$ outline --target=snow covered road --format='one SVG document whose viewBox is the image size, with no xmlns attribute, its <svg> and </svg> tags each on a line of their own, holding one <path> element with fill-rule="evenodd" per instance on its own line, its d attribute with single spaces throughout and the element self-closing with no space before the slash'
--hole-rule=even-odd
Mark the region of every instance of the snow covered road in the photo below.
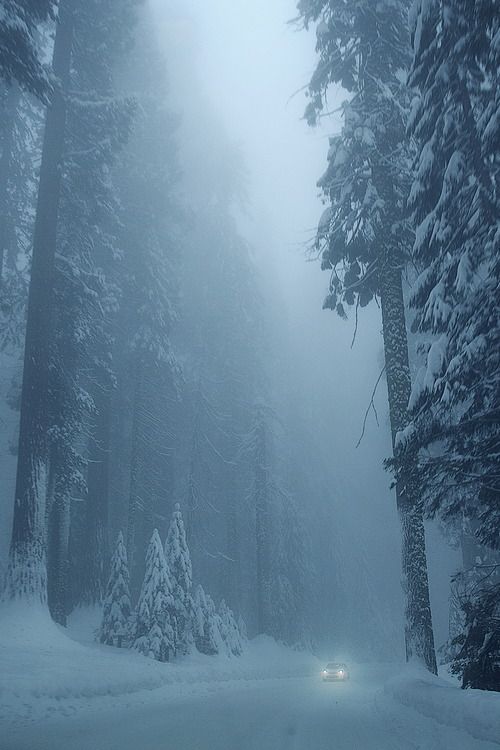
<svg viewBox="0 0 500 750">
<path fill-rule="evenodd" d="M 106 697 L 74 702 L 50 718 L 4 728 L 0 742 L 1 750 L 333 750 L 465 750 L 498 750 L 499 744 L 475 739 L 469 734 L 439 723 L 396 701 L 383 690 L 382 683 L 389 674 L 380 674 L 380 668 L 371 667 L 360 670 L 347 684 L 323 683 L 316 677 L 293 677 L 281 679 L 255 679 L 193 684 L 176 689 L 171 685 L 122 697 Z"/>
</svg>

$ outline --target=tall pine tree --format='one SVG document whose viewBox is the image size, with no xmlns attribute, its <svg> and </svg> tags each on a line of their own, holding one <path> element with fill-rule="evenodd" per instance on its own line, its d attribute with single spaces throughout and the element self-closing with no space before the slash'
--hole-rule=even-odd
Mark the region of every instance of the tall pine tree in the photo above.
<svg viewBox="0 0 500 750">
<path fill-rule="evenodd" d="M 41 24 L 55 17 L 56 0 L 1 0 L 0 7 L 0 76 L 10 84 L 16 81 L 31 92 L 46 100 L 50 93 L 52 80 L 49 69 L 42 61 L 42 54 L 38 29 Z M 59 75 L 58 71 L 54 69 L 55 75 Z"/>
<path fill-rule="evenodd" d="M 46 541 L 46 498 L 48 474 L 48 403 L 50 356 L 52 344 L 52 317 L 57 227 L 60 198 L 67 109 L 66 94 L 69 81 L 73 40 L 74 16 L 73 0 L 63 0 L 59 7 L 59 15 L 53 53 L 53 70 L 59 81 L 47 110 L 34 233 L 26 328 L 19 441 L 13 527 L 7 576 L 6 594 L 8 598 L 19 598 L 44 605 L 47 600 Z"/>
<path fill-rule="evenodd" d="M 408 95 L 402 80 L 410 64 L 410 43 L 406 19 L 407 3 L 385 0 L 375 3 L 365 0 L 347 4 L 341 0 L 300 0 L 298 7 L 305 24 L 317 22 L 317 48 L 319 62 L 309 85 L 310 102 L 305 113 L 312 125 L 323 110 L 328 87 L 340 83 L 352 97 L 342 108 L 343 126 L 341 134 L 331 139 L 327 171 L 318 183 L 329 204 L 320 222 L 317 244 L 322 253 L 322 268 L 330 272 L 330 290 L 324 305 L 345 318 L 345 305 L 365 306 L 375 297 L 379 297 L 382 310 L 383 335 L 393 449 L 397 451 L 397 436 L 408 424 L 407 408 L 411 387 L 402 281 L 402 272 L 410 254 L 412 238 L 405 220 L 404 207 L 408 188 L 409 161 L 405 133 L 405 123 Z M 422 503 L 418 486 L 413 479 L 410 466 L 405 466 L 396 485 L 396 499 L 401 521 L 403 581 L 406 599 L 406 651 L 408 659 L 418 658 L 433 672 L 437 672 L 429 597 Z"/>
<path fill-rule="evenodd" d="M 479 542 L 498 550 L 500 543 L 500 492 L 498 446 L 500 431 L 500 308 L 498 303 L 500 283 L 499 204 L 499 50 L 497 41 L 500 29 L 497 3 L 489 0 L 434 0 L 414 2 L 411 13 L 414 57 L 410 80 L 416 91 L 409 127 L 418 144 L 416 170 L 409 201 L 416 227 L 415 258 L 419 273 L 410 302 L 415 311 L 415 329 L 422 335 L 424 362 L 410 398 L 412 422 L 400 436 L 401 448 L 400 476 L 407 456 L 418 452 L 419 461 L 413 465 L 416 482 L 422 487 L 430 514 L 439 513 L 444 519 L 467 518 Z M 468 632 L 459 668 L 466 686 L 489 687 L 499 684 L 500 675 L 493 665 L 498 662 L 498 641 L 490 637 L 500 604 L 499 576 L 489 575 L 466 607 Z"/>
</svg>

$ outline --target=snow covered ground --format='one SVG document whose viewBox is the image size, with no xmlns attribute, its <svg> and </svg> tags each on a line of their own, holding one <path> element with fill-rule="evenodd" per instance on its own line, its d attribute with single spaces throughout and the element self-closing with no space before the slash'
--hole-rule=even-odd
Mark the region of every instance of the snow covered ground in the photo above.
<svg viewBox="0 0 500 750">
<path fill-rule="evenodd" d="M 241 658 L 191 656 L 174 664 L 161 664 L 127 651 L 102 647 L 91 642 L 91 621 L 78 620 L 68 632 L 81 642 L 74 641 L 41 615 L 28 621 L 23 613 L 0 610 L 0 750 L 282 750 L 439 750 L 498 750 L 500 743 L 500 695 L 459 690 L 455 684 L 406 669 L 396 676 L 394 665 L 352 665 L 352 678 L 347 684 L 321 683 L 319 661 L 310 655 L 285 649 L 266 638 L 254 640 Z"/>
<path fill-rule="evenodd" d="M 43 720 L 57 712 L 67 713 L 82 709 L 88 703 L 94 706 L 101 705 L 104 697 L 120 697 L 134 693 L 152 691 L 162 686 L 171 695 L 189 694 L 193 688 L 227 681 L 260 680 L 280 675 L 284 677 L 305 676 L 319 668 L 310 654 L 292 651 L 276 644 L 271 638 L 260 638 L 249 643 L 243 657 L 211 657 L 196 653 L 170 664 L 163 664 L 147 658 L 131 650 L 113 648 L 95 643 L 93 636 L 96 619 L 92 612 L 83 612 L 69 625 L 68 635 L 43 614 L 27 616 L 22 610 L 0 609 L 0 722 L 9 724 L 27 721 Z"/>
</svg>

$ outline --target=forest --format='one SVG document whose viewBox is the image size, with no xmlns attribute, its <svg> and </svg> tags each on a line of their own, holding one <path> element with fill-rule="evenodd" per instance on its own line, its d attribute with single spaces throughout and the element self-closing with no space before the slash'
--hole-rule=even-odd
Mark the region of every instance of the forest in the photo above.
<svg viewBox="0 0 500 750">
<path fill-rule="evenodd" d="M 0 726 L 8 727 L 6 750 L 66 748 L 70 729 L 55 703 L 72 700 L 74 748 L 243 748 L 324 748 L 335 727 L 326 693 L 316 683 L 326 660 L 349 664 L 350 681 L 341 697 L 339 748 L 401 748 L 420 747 L 489 750 L 500 740 L 500 97 L 500 9 L 496 0 L 216 0 L 0 0 L 0 671 Z M 147 690 L 149 710 L 133 726 L 153 727 L 139 739 L 128 734 L 124 696 Z M 176 684 L 192 691 L 193 727 L 182 712 L 165 726 L 155 700 L 177 701 Z M 246 679 L 250 698 L 221 694 L 215 711 L 199 684 L 231 684 Z M 264 715 L 265 691 L 280 673 L 287 685 L 276 709 L 282 720 Z M 396 704 L 419 717 L 403 737 L 382 726 L 382 714 L 405 721 Z M 318 702 L 296 717 L 292 707 L 313 673 Z M 115 697 L 92 729 L 92 696 Z M 242 712 L 248 724 L 244 741 L 229 718 Z M 24 725 L 23 704 L 38 723 L 38 740 Z M 377 668 L 387 683 L 379 709 Z M 355 718 L 353 704 L 375 706 Z"/>
</svg>

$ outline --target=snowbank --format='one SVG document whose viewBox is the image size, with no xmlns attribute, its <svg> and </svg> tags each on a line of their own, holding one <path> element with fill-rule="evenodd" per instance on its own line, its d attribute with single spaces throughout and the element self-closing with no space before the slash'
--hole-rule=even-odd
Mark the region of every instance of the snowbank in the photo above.
<svg viewBox="0 0 500 750">
<path fill-rule="evenodd" d="M 56 710 L 74 709 L 74 700 L 106 696 L 119 696 L 169 685 L 183 693 L 186 686 L 237 680 L 253 680 L 305 676 L 318 669 L 318 663 L 309 653 L 292 651 L 266 637 L 260 637 L 248 642 L 243 656 L 230 658 L 223 656 L 211 657 L 195 653 L 171 663 L 159 663 L 126 649 L 119 649 L 92 643 L 81 623 L 73 630 L 65 631 L 57 626 L 44 614 L 10 607 L 0 609 L 0 722 L 42 718 Z M 87 643 L 77 642 L 69 636 L 76 632 L 78 639 Z"/>
<path fill-rule="evenodd" d="M 435 677 L 424 670 L 409 666 L 401 675 L 388 681 L 384 687 L 384 691 L 403 704 L 440 723 L 466 732 L 476 739 L 500 743 L 500 694 L 477 690 L 461 690 L 458 685 L 440 677 Z"/>
</svg>

